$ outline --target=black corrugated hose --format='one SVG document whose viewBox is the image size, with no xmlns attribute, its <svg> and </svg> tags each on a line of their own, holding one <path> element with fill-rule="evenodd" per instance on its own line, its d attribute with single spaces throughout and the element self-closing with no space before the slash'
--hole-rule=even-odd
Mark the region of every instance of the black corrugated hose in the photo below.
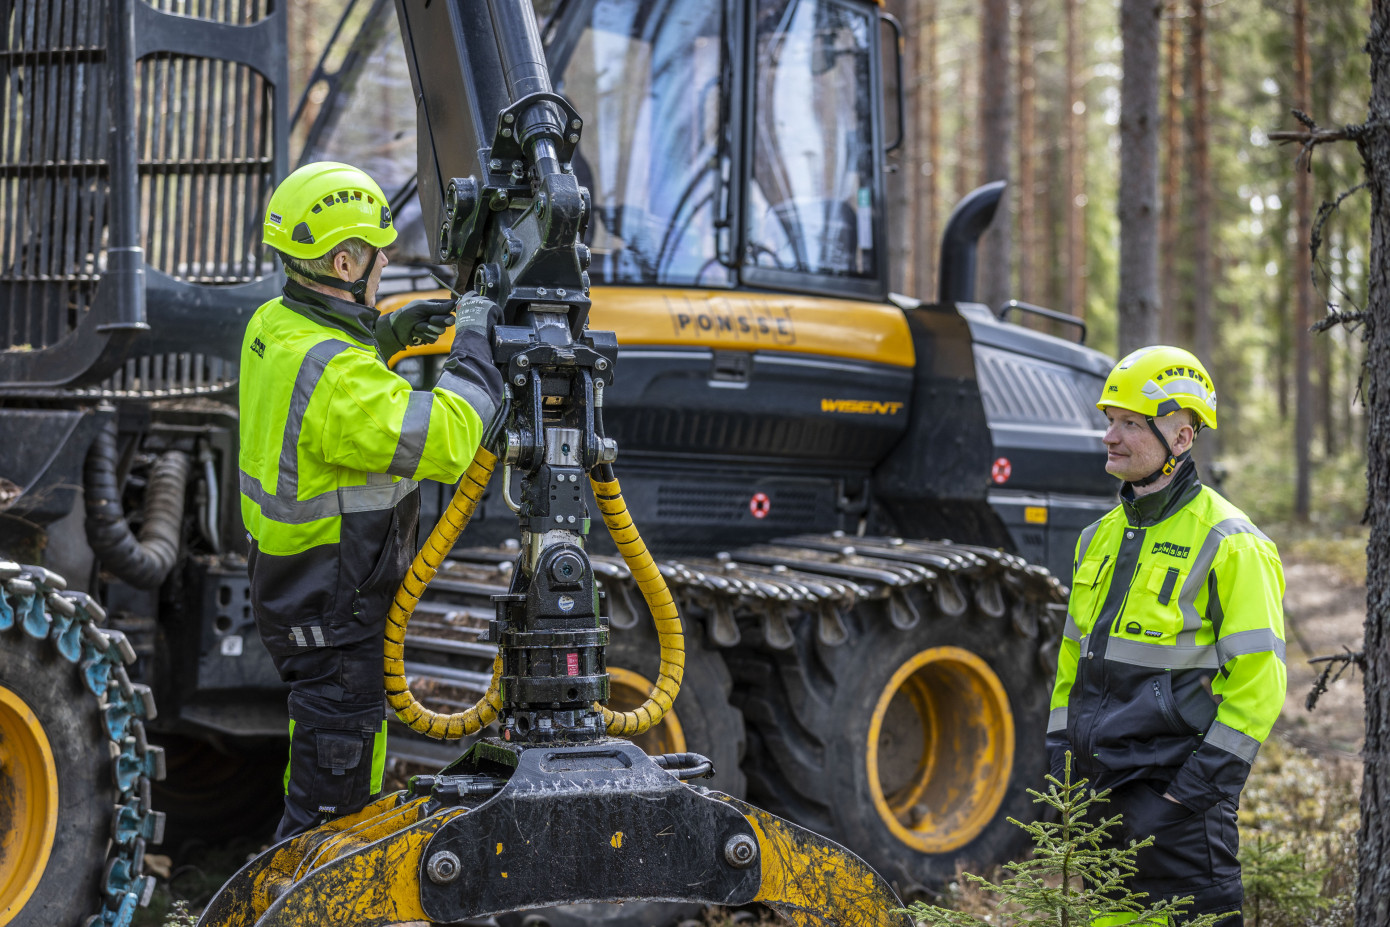
<svg viewBox="0 0 1390 927">
<path fill-rule="evenodd" d="M 123 513 L 118 475 L 117 428 L 112 420 L 98 433 L 88 453 L 84 467 L 86 532 L 89 544 L 105 568 L 130 585 L 147 589 L 158 587 L 174 565 L 179 550 L 189 458 L 186 453 L 174 450 L 161 454 L 151 468 L 146 493 L 144 519 L 138 538 L 132 533 Z"/>
</svg>

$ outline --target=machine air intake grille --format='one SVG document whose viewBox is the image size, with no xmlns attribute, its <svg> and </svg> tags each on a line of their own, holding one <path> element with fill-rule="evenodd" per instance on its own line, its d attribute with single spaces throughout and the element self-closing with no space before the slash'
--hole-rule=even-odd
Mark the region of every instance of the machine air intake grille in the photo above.
<svg viewBox="0 0 1390 927">
<path fill-rule="evenodd" d="M 142 235 L 148 264 L 189 283 L 221 285 L 250 282 L 271 271 L 261 263 L 261 228 L 265 204 L 274 180 L 274 88 L 256 71 L 240 63 L 189 56 L 160 54 L 141 59 L 136 66 L 136 112 L 140 133 L 137 142 Z"/>
<path fill-rule="evenodd" d="M 38 349 L 52 345 L 73 330 L 90 306 L 105 264 L 109 198 L 106 0 L 18 0 L 0 5 L 4 42 L 0 50 L 0 349 Z"/>
<path fill-rule="evenodd" d="M 1096 378 L 1050 363 L 996 350 L 978 344 L 975 349 L 978 379 L 987 416 L 991 422 L 1005 422 L 1034 425 L 1052 425 L 1086 429 L 1105 428 L 1104 419 L 1093 405 L 1102 383 Z"/>
</svg>

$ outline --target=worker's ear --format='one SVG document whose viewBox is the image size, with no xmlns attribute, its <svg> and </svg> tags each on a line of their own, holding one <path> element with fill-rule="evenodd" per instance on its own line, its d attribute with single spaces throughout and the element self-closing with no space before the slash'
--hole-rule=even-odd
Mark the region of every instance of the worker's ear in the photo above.
<svg viewBox="0 0 1390 927">
<path fill-rule="evenodd" d="M 333 260 L 333 268 L 337 276 L 345 282 L 354 282 L 359 278 L 360 274 L 354 266 L 354 262 L 346 250 L 335 253 Z"/>
<path fill-rule="evenodd" d="M 1192 448 L 1196 432 L 1188 414 L 1184 411 L 1172 415 L 1169 420 L 1177 427 L 1169 432 L 1169 442 L 1173 456 L 1179 456 Z"/>
</svg>

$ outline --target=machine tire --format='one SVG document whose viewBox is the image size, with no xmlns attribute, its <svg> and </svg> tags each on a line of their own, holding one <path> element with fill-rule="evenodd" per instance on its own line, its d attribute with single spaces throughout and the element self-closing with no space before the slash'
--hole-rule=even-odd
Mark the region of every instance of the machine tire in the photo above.
<svg viewBox="0 0 1390 927">
<path fill-rule="evenodd" d="M 694 783 L 742 798 L 748 785 L 740 765 L 745 747 L 744 717 L 730 702 L 733 684 L 728 670 L 718 653 L 705 647 L 698 637 L 698 629 L 687 626 L 685 639 L 686 657 L 683 683 L 673 709 L 682 732 L 679 744 L 659 731 L 662 726 L 633 740 L 649 752 L 696 752 L 712 760 L 717 775 Z M 498 916 L 501 927 L 668 927 L 686 919 L 699 919 L 700 904 L 656 902 L 632 902 L 624 904 L 578 904 Z M 613 629 L 606 653 L 615 692 L 608 705 L 616 710 L 635 708 L 636 687 L 621 684 L 620 680 L 634 681 L 628 672 L 648 682 L 656 679 L 660 653 L 656 633 L 644 615 L 632 629 Z"/>
<path fill-rule="evenodd" d="M 741 765 L 745 750 L 745 726 L 742 714 L 731 702 L 734 681 L 718 651 L 706 647 L 700 638 L 698 627 L 687 626 L 685 637 L 685 665 L 682 686 L 673 707 L 683 743 L 681 750 L 704 755 L 712 761 L 716 774 L 713 778 L 697 780 L 697 784 L 741 798 L 746 794 L 747 784 Z M 618 670 L 609 707 L 629 709 L 637 706 L 620 699 L 622 671 L 632 672 L 648 683 L 656 681 L 659 665 L 659 643 L 651 623 L 644 614 L 633 629 L 612 629 L 606 662 L 611 673 Z M 670 738 L 653 738 L 649 733 L 635 740 L 651 753 L 678 752 L 668 748 L 674 741 Z M 635 691 L 630 691 L 628 701 L 635 701 Z M 664 720 L 653 733 L 669 724 Z"/>
<path fill-rule="evenodd" d="M 23 818 L 34 814 L 36 796 L 22 793 L 23 759 L 19 759 L 13 734 L 37 744 L 33 725 L 40 729 L 48 757 L 26 764 L 31 772 L 52 762 L 57 797 L 56 824 L 51 836 L 40 840 L 48 848 L 39 881 L 21 904 L 17 884 L 28 880 L 44 850 L 20 854 L 21 860 L 10 872 L 0 863 L 0 920 L 12 927 L 43 927 L 79 923 L 101 907 L 100 888 L 106 861 L 111 818 L 117 795 L 112 779 L 110 746 L 96 699 L 83 685 L 77 668 L 61 658 L 48 640 L 37 641 L 15 627 L 0 635 L 0 729 L 9 743 L 0 743 L 0 834 L 14 834 Z M 33 714 L 26 719 L 20 702 Z"/>
<path fill-rule="evenodd" d="M 800 627 L 794 648 L 776 653 L 743 648 L 728 657 L 738 687 L 736 699 L 748 722 L 749 801 L 839 842 L 860 855 L 910 899 L 955 877 L 958 866 L 977 867 L 1011 859 L 1028 845 L 1026 834 L 1006 819 L 1030 820 L 1037 815 L 1026 789 L 1043 787 L 1046 768 L 1044 737 L 1051 684 L 1038 658 L 1039 638 L 1019 631 L 1029 623 L 989 617 L 973 607 L 955 619 L 940 614 L 928 594 L 913 597 L 922 621 L 909 630 L 898 630 L 881 610 L 861 601 L 848 617 L 849 641 L 836 647 L 817 642 L 810 626 Z M 876 711 L 882 705 L 876 756 L 882 754 L 877 798 L 869 781 L 870 737 Z M 974 758 L 930 746 L 949 742 L 975 744 Z M 927 717 L 950 729 L 935 741 L 927 737 Z M 901 812 L 892 803 L 906 792 L 919 798 Z M 1011 763 L 999 751 L 1011 728 Z M 949 789 L 975 788 L 965 803 Z M 937 827 L 934 806 L 946 817 Z"/>
</svg>

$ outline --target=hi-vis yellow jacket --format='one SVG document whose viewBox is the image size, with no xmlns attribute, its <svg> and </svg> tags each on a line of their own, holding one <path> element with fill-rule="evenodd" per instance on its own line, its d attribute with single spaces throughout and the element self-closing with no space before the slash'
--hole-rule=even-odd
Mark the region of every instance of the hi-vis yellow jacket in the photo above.
<svg viewBox="0 0 1390 927">
<path fill-rule="evenodd" d="M 1053 774 L 1059 776 L 1065 751 L 1073 751 L 1075 775 L 1088 777 L 1095 789 L 1110 788 L 1138 778 L 1166 781 L 1168 793 L 1193 810 L 1203 810 L 1220 800 L 1236 801 L 1260 746 L 1280 713 L 1286 689 L 1282 567 L 1274 544 L 1233 505 L 1200 482 L 1189 459 L 1163 491 L 1127 500 L 1083 532 L 1078 542 L 1068 614 L 1051 705 L 1047 739 Z"/>
<path fill-rule="evenodd" d="M 291 281 L 281 297 L 257 309 L 244 336 L 240 370 L 240 480 L 242 517 L 253 542 L 249 562 L 252 605 L 267 648 L 276 658 L 307 649 L 346 645 L 380 636 L 388 602 L 414 553 L 419 505 L 416 480 L 456 481 L 471 460 L 503 391 L 484 336 L 470 332 L 459 338 L 433 391 L 415 391 L 379 358 L 374 333 L 376 310 L 316 292 Z"/>
</svg>

